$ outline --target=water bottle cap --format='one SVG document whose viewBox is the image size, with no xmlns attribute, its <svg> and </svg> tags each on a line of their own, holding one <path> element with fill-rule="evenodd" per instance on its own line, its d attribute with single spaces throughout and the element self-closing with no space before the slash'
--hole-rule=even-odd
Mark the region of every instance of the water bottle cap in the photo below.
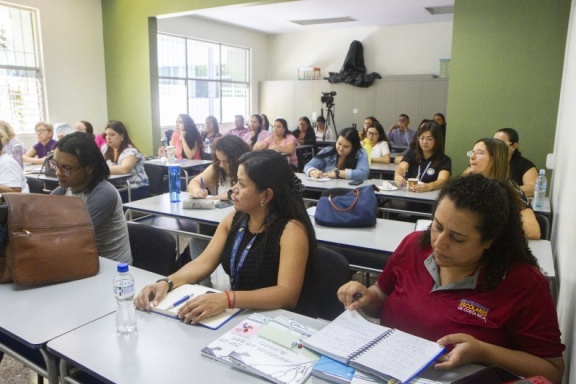
<svg viewBox="0 0 576 384">
<path fill-rule="evenodd" d="M 128 272 L 129 268 L 127 263 L 119 263 L 117 266 L 117 272 L 120 273 Z"/>
<path fill-rule="evenodd" d="M 539 174 L 545 174 L 545 169 L 540 169 Z"/>
</svg>

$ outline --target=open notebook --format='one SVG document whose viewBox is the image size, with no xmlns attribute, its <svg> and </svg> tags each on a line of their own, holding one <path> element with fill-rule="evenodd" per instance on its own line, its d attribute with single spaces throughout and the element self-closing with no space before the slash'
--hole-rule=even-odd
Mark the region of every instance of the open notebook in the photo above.
<svg viewBox="0 0 576 384">
<path fill-rule="evenodd" d="M 151 312 L 160 314 L 177 319 L 177 315 L 179 308 L 183 306 L 189 299 L 203 294 L 218 293 L 219 291 L 199 285 L 185 284 L 168 293 L 164 299 L 155 307 L 151 306 Z M 235 309 L 227 309 L 223 312 L 199 322 L 200 325 L 212 329 L 217 329 L 243 310 L 234 308 Z"/>
</svg>

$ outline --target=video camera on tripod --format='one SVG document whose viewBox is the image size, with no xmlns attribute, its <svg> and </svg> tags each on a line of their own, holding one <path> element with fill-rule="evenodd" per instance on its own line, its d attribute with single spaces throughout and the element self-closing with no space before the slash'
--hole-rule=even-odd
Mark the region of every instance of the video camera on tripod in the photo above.
<svg viewBox="0 0 576 384">
<path fill-rule="evenodd" d="M 321 102 L 326 104 L 327 108 L 331 108 L 334 104 L 334 96 L 336 96 L 338 94 L 334 91 L 330 92 L 322 92 L 321 101 Z"/>
</svg>

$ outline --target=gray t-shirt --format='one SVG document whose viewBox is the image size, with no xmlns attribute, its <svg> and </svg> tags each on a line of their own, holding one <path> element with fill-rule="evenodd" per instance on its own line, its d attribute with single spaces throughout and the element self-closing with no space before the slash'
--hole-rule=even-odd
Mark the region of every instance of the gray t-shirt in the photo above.
<svg viewBox="0 0 576 384">
<path fill-rule="evenodd" d="M 132 258 L 126 221 L 123 211 L 120 196 L 116 188 L 106 180 L 102 180 L 88 195 L 84 192 L 76 194 L 72 193 L 68 188 L 58 187 L 51 194 L 61 195 L 74 196 L 83 200 L 86 205 L 95 230 L 97 248 L 100 256 L 114 260 L 119 262 L 132 263 Z"/>
</svg>

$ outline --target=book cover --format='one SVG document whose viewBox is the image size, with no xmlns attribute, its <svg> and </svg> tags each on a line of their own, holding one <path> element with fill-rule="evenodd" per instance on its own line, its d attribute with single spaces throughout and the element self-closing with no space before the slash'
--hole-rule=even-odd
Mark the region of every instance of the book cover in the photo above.
<svg viewBox="0 0 576 384">
<path fill-rule="evenodd" d="M 316 363 L 313 368 L 312 375 L 321 378 L 328 380 L 332 382 L 343 384 L 347 384 L 351 383 L 356 369 L 347 365 L 334 360 L 326 356 L 321 356 L 319 360 Z"/>
<path fill-rule="evenodd" d="M 318 357 L 301 347 L 299 340 L 305 334 L 298 332 L 294 333 L 294 329 L 284 328 L 272 319 L 258 314 L 254 314 L 239 324 L 210 344 L 201 351 L 203 355 L 268 379 L 276 383 L 285 384 L 301 384 L 309 377 Z M 264 328 L 267 338 L 260 334 Z M 291 340 L 288 348 L 286 340 Z"/>
<path fill-rule="evenodd" d="M 151 306 L 151 312 L 152 312 L 178 319 L 177 315 L 179 308 L 183 306 L 190 298 L 204 294 L 216 293 L 221 291 L 219 291 L 199 285 L 185 284 L 176 288 L 167 294 L 161 302 L 156 306 Z M 223 312 L 206 319 L 200 322 L 199 325 L 215 330 L 219 328 L 228 321 L 242 311 L 242 309 L 227 309 Z"/>
</svg>

